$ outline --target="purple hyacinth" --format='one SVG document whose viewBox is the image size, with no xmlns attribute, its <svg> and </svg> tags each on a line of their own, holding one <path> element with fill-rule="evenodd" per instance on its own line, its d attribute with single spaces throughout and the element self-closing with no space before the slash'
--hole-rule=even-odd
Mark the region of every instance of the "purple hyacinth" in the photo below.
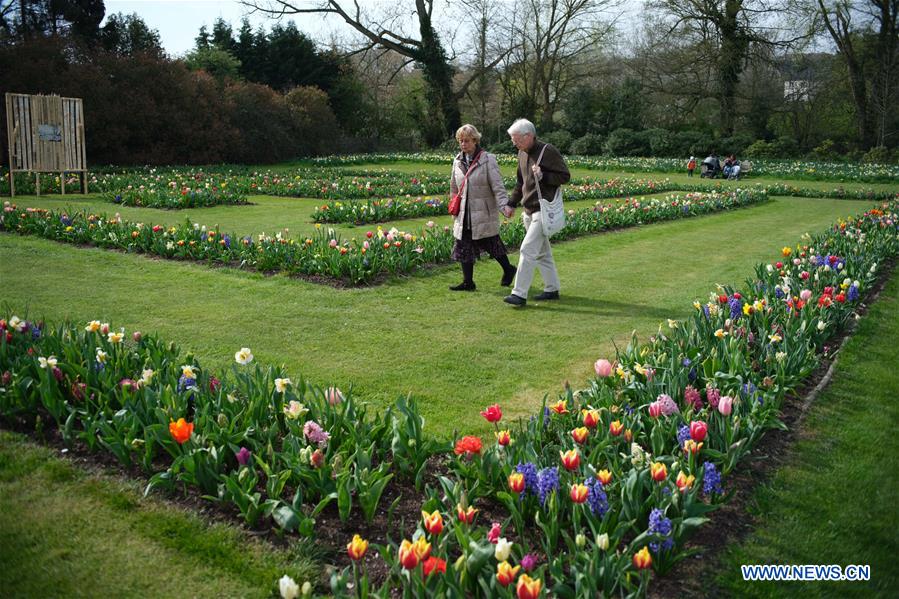
<svg viewBox="0 0 899 599">
<path fill-rule="evenodd" d="M 677 437 L 679 447 L 683 448 L 685 441 L 691 438 L 690 428 L 685 425 L 678 428 Z"/>
<path fill-rule="evenodd" d="M 525 485 L 526 492 L 537 495 L 538 491 L 538 472 L 535 464 L 530 462 L 526 463 L 519 463 L 515 471 L 524 475 Z"/>
<path fill-rule="evenodd" d="M 708 305 L 703 305 L 702 309 L 705 316 L 707 320 L 710 319 L 710 311 Z"/>
<path fill-rule="evenodd" d="M 31 330 L 32 337 L 35 341 L 36 340 L 40 338 L 42 333 L 41 330 L 38 325 L 34 324 L 32 329 Z"/>
<path fill-rule="evenodd" d="M 224 234 L 222 238 L 224 242 L 224 246 L 229 249 L 230 249 L 231 242 L 231 238 L 228 234 Z"/>
<path fill-rule="evenodd" d="M 730 310 L 730 318 L 733 320 L 739 318 L 742 313 L 742 300 L 734 297 L 732 297 L 729 302 Z"/>
<path fill-rule="evenodd" d="M 714 463 L 708 461 L 704 462 L 703 485 L 703 490 L 704 494 L 708 495 L 712 493 L 719 494 L 723 494 L 723 489 L 720 474 L 718 473 Z"/>
<path fill-rule="evenodd" d="M 587 501 L 592 513 L 601 519 L 608 510 L 608 499 L 601 482 L 594 477 L 590 477 L 585 481 L 585 485 L 589 488 Z"/>
<path fill-rule="evenodd" d="M 673 531 L 671 520 L 664 516 L 664 512 L 660 509 L 654 508 L 651 512 L 649 520 L 649 533 L 656 534 L 667 538 L 661 542 L 651 542 L 649 545 L 652 552 L 657 554 L 662 550 L 668 550 L 674 547 L 674 541 L 671 536 Z"/>
<path fill-rule="evenodd" d="M 859 291 L 857 286 L 853 284 L 849 288 L 847 296 L 849 301 L 854 302 L 858 300 L 859 296 Z"/>
<path fill-rule="evenodd" d="M 784 293 L 780 287 L 776 287 L 775 290 L 775 295 L 777 299 L 781 299 L 784 297 Z"/>
<path fill-rule="evenodd" d="M 665 394 L 660 394 L 657 398 L 657 400 L 661 405 L 662 414 L 665 416 L 670 416 L 674 414 L 678 413 L 679 409 L 678 409 L 677 405 L 669 395 Z"/>
<path fill-rule="evenodd" d="M 558 467 L 550 467 L 539 470 L 537 486 L 538 495 L 541 505 L 545 505 L 546 499 L 550 493 L 559 489 L 559 480 Z"/>
</svg>

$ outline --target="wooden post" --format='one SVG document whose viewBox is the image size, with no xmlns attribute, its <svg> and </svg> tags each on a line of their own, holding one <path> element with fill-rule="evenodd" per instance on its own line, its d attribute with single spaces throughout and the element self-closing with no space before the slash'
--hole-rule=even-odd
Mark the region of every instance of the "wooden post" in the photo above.
<svg viewBox="0 0 899 599">
<path fill-rule="evenodd" d="M 10 196 L 12 199 L 15 195 L 14 170 L 13 172 L 12 164 L 10 164 L 9 176 L 10 188 Z"/>
<path fill-rule="evenodd" d="M 61 195 L 65 196 L 65 173 L 64 171 L 60 173 L 61 194 Z"/>
<path fill-rule="evenodd" d="M 36 188 L 36 195 L 40 197 L 40 174 L 39 172 L 35 172 L 36 184 L 35 182 Z"/>
</svg>

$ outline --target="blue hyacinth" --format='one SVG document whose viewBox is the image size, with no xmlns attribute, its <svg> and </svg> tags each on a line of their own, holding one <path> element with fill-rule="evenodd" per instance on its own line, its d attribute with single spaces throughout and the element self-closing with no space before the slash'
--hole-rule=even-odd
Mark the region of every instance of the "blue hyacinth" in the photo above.
<svg viewBox="0 0 899 599">
<path fill-rule="evenodd" d="M 718 473 L 714 463 L 706 461 L 704 464 L 703 485 L 703 490 L 704 494 L 708 495 L 712 493 L 719 494 L 723 494 L 723 489 L 720 474 Z"/>
<path fill-rule="evenodd" d="M 690 430 L 688 426 L 684 425 L 679 428 L 677 433 L 678 445 L 682 448 L 686 440 L 690 440 L 691 436 Z"/>
<path fill-rule="evenodd" d="M 42 333 L 40 328 L 37 325 L 33 324 L 32 325 L 31 331 L 32 337 L 35 341 L 36 340 L 40 338 Z"/>
<path fill-rule="evenodd" d="M 602 484 L 599 480 L 594 477 L 590 477 L 584 483 L 589 489 L 587 501 L 592 513 L 601 519 L 608 510 L 608 500 Z"/>
<path fill-rule="evenodd" d="M 667 538 L 661 542 L 651 542 L 649 545 L 652 552 L 657 554 L 661 550 L 670 550 L 674 545 L 674 541 L 671 536 L 673 531 L 671 520 L 664 516 L 664 512 L 660 509 L 656 508 L 651 511 L 649 522 L 649 533 L 656 534 Z"/>
<path fill-rule="evenodd" d="M 742 313 L 742 300 L 737 298 L 731 298 L 729 302 L 730 310 L 730 318 L 733 320 L 739 318 Z"/>
<path fill-rule="evenodd" d="M 559 480 L 558 467 L 549 467 L 540 470 L 538 474 L 537 487 L 538 495 L 541 505 L 545 505 L 546 500 L 550 493 L 559 489 Z"/>
<path fill-rule="evenodd" d="M 849 289 L 847 294 L 848 300 L 853 302 L 858 300 L 859 296 L 859 291 L 857 286 L 853 284 Z"/>
<path fill-rule="evenodd" d="M 196 379 L 192 378 L 182 374 L 183 375 L 179 378 L 178 387 L 178 391 L 183 391 L 187 389 L 196 387 Z"/>
<path fill-rule="evenodd" d="M 231 241 L 231 239 L 229 235 L 225 234 L 222 238 L 224 242 L 225 247 L 230 249 Z"/>
<path fill-rule="evenodd" d="M 524 475 L 525 485 L 526 492 L 537 495 L 538 490 L 538 473 L 535 464 L 530 462 L 526 463 L 519 463 L 515 471 Z"/>
<path fill-rule="evenodd" d="M 776 287 L 775 290 L 775 295 L 778 299 L 782 299 L 784 297 L 784 293 L 780 287 Z"/>
</svg>

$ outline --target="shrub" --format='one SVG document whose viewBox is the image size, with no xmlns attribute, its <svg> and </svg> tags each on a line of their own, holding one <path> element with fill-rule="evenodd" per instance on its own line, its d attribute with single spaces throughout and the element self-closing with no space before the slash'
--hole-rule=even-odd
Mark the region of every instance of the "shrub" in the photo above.
<svg viewBox="0 0 899 599">
<path fill-rule="evenodd" d="M 774 157 L 774 152 L 772 144 L 764 140 L 756 140 L 744 150 L 743 155 L 748 158 L 770 158 Z"/>
<path fill-rule="evenodd" d="M 489 145 L 488 149 L 493 153 L 498 155 L 503 154 L 508 154 L 517 155 L 518 151 L 514 145 L 509 139 L 504 141 L 495 143 Z"/>
<path fill-rule="evenodd" d="M 643 141 L 644 147 L 648 147 L 650 156 L 658 157 L 668 157 L 676 155 L 672 134 L 668 130 L 661 128 L 652 128 L 644 131 L 639 134 L 640 139 Z"/>
<path fill-rule="evenodd" d="M 645 144 L 645 140 L 641 138 L 640 134 L 630 129 L 624 128 L 620 128 L 613 131 L 609 136 L 605 144 L 605 149 L 607 153 L 613 156 L 644 155 L 648 153 L 648 148 Z"/>
<path fill-rule="evenodd" d="M 746 148 L 750 146 L 753 142 L 752 137 L 745 134 L 736 134 L 732 136 L 720 139 L 717 144 L 720 154 L 725 155 L 733 154 L 739 156 L 744 154 Z"/>
<path fill-rule="evenodd" d="M 604 140 L 601 135 L 589 133 L 572 142 L 570 148 L 570 153 L 578 155 L 599 155 L 603 153 L 603 146 Z"/>
<path fill-rule="evenodd" d="M 884 146 L 876 146 L 871 148 L 868 152 L 864 154 L 862 160 L 867 163 L 877 163 L 882 164 L 890 162 L 890 150 Z"/>
<path fill-rule="evenodd" d="M 333 152 L 334 132 L 339 130 L 337 120 L 329 104 L 327 94 L 319 88 L 310 86 L 302 86 L 293 89 L 284 97 L 291 117 L 298 144 L 295 150 L 295 154 L 302 155 L 316 155 Z"/>
<path fill-rule="evenodd" d="M 542 136 L 542 139 L 556 147 L 561 153 L 569 153 L 573 139 L 572 134 L 565 130 L 557 130 L 548 133 Z"/>
<path fill-rule="evenodd" d="M 828 161 L 837 159 L 838 155 L 836 149 L 836 145 L 834 141 L 830 139 L 825 139 L 816 147 L 811 151 L 811 158 L 819 160 Z"/>
</svg>

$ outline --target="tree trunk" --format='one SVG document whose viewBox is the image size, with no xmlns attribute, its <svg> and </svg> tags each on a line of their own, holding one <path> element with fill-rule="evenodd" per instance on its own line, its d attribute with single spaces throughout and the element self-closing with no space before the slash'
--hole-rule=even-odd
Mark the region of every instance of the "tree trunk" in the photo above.
<svg viewBox="0 0 899 599">
<path fill-rule="evenodd" d="M 431 145 L 437 145 L 447 140 L 461 125 L 461 117 L 458 101 L 453 91 L 453 78 L 454 70 L 447 60 L 446 54 L 437 34 L 432 27 L 431 18 L 422 0 L 416 0 L 421 36 L 421 47 L 414 58 L 421 65 L 427 87 L 427 98 L 432 121 L 425 131 L 426 141 Z"/>
<path fill-rule="evenodd" d="M 718 61 L 718 91 L 721 114 L 720 119 L 723 135 L 730 136 L 734 131 L 736 116 L 736 105 L 735 100 L 737 88 L 743 68 L 743 64 L 748 46 L 748 40 L 740 28 L 738 17 L 739 13 L 742 8 L 742 0 L 727 0 L 724 13 L 721 17 L 720 25 L 721 45 Z"/>
</svg>

